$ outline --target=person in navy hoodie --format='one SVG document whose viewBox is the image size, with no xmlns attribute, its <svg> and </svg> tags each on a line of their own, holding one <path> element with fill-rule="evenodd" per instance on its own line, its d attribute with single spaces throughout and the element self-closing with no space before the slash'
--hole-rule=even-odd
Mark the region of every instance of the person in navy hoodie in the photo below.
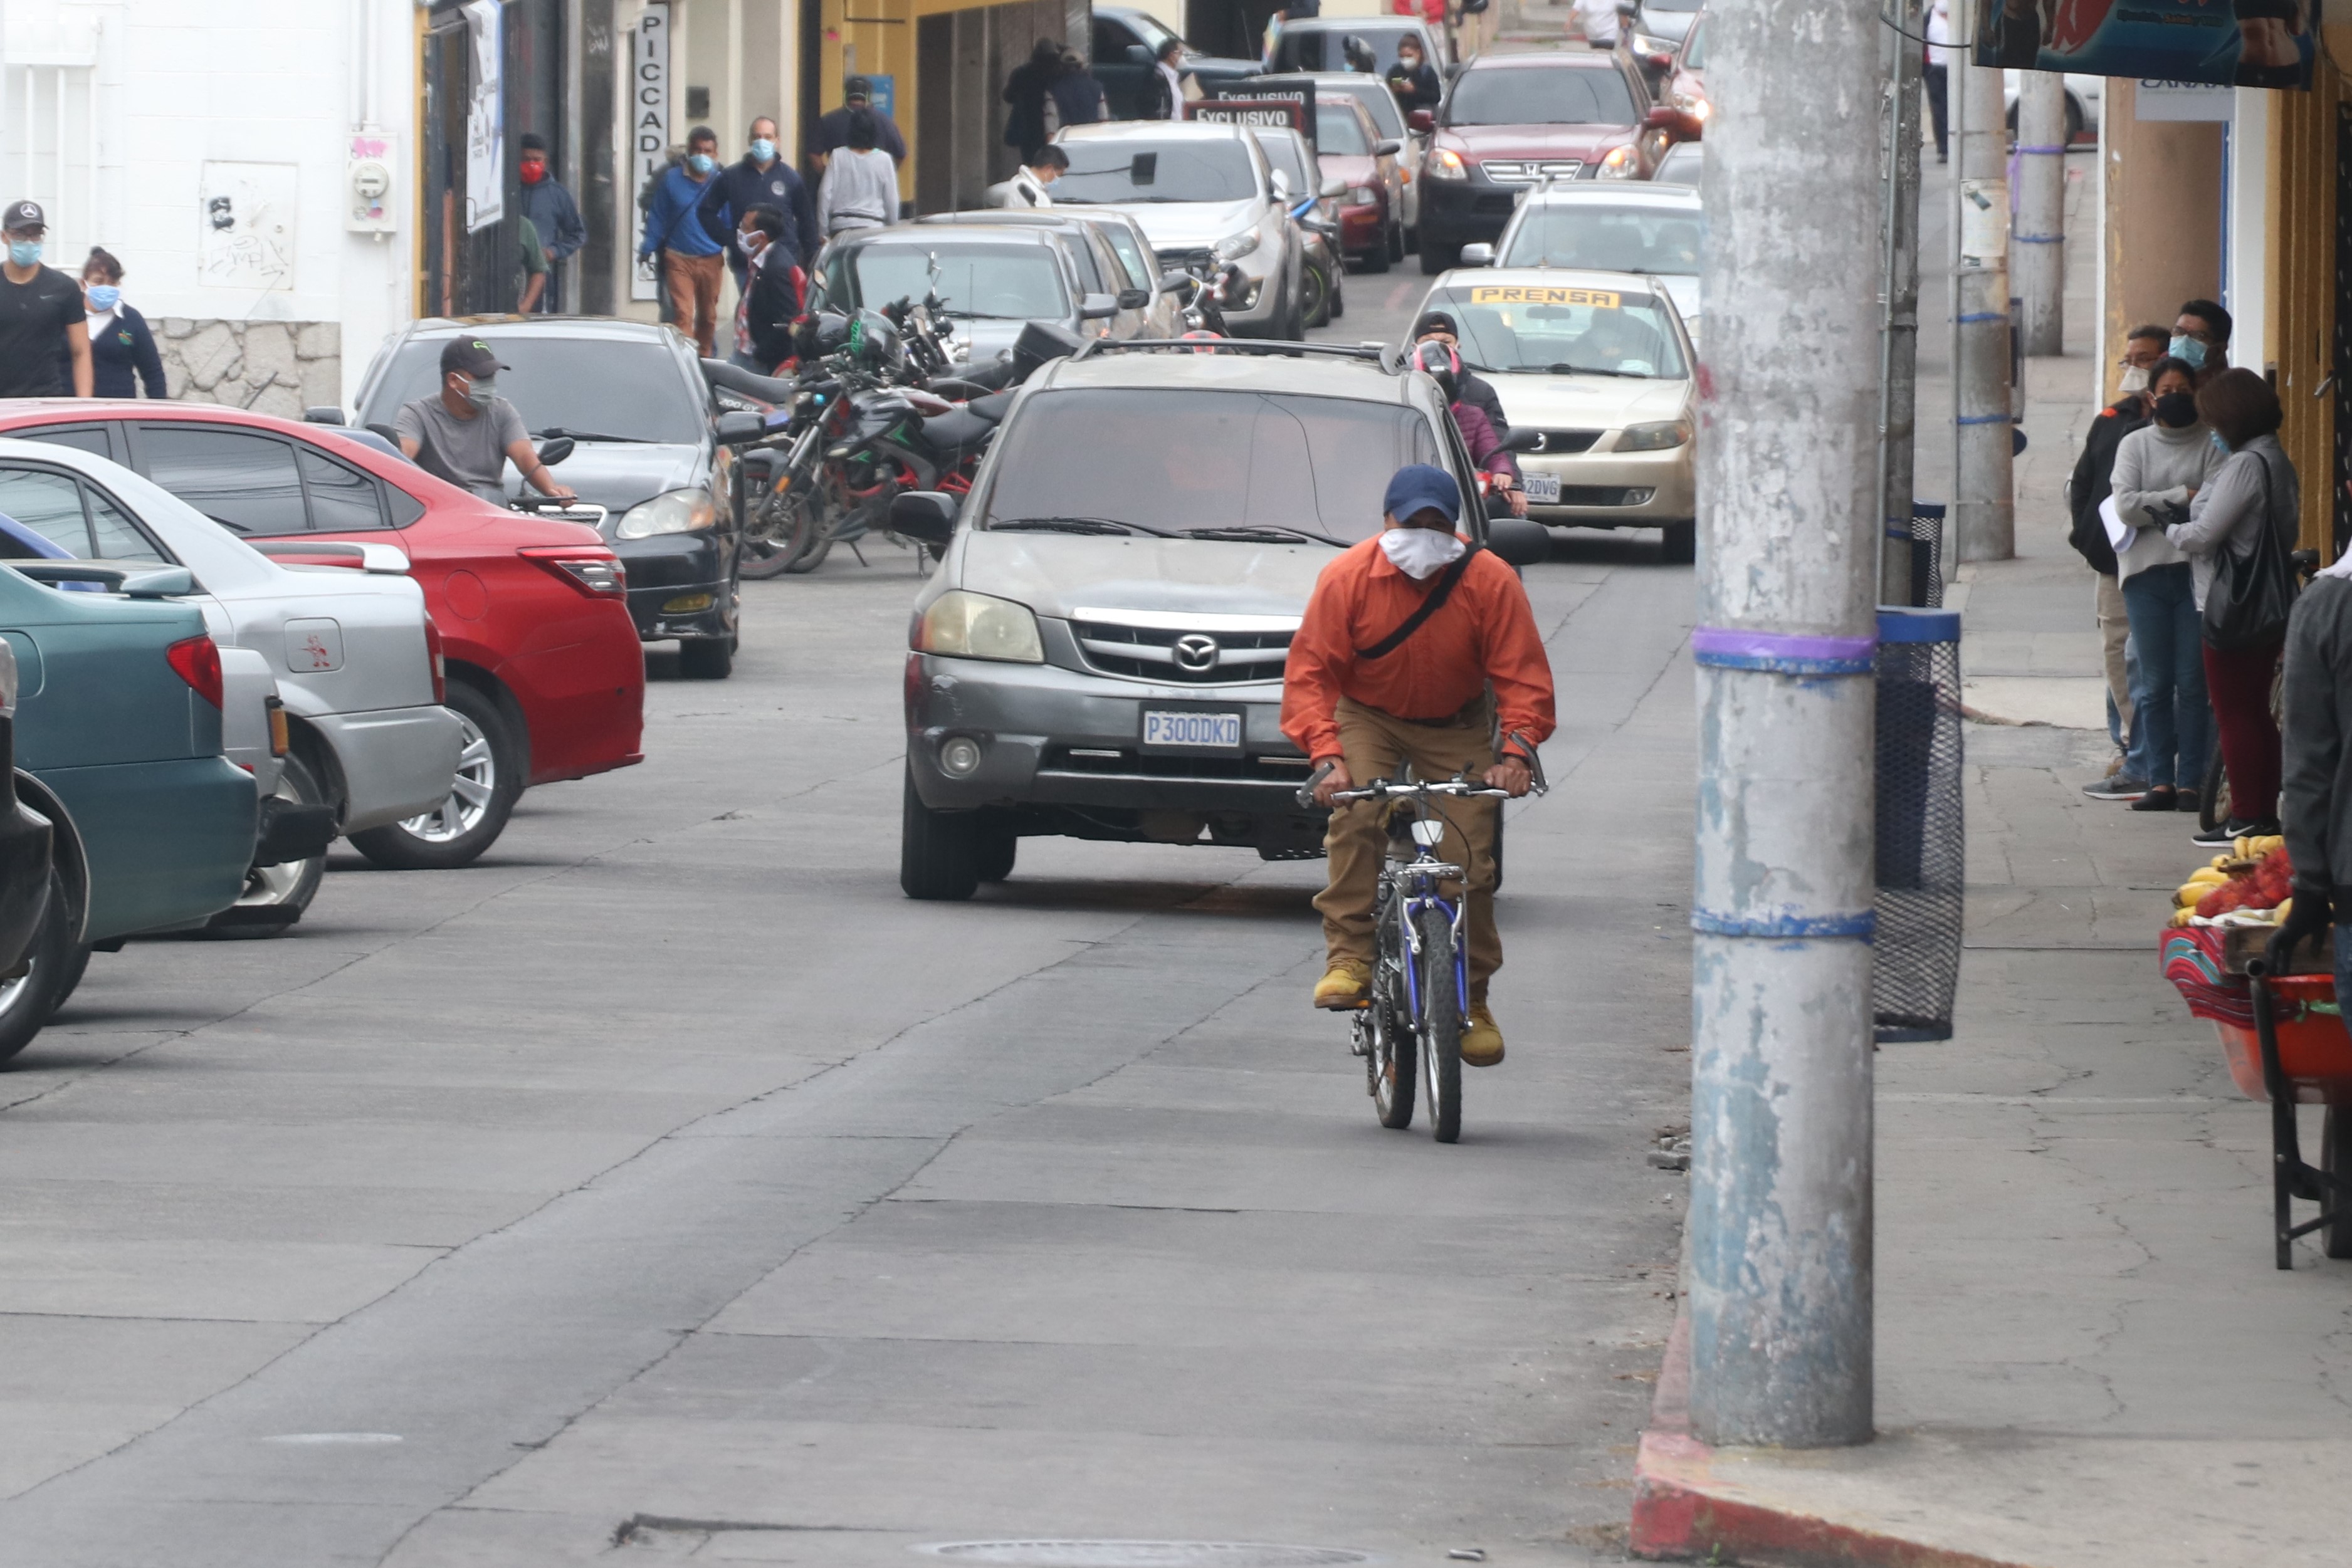
<svg viewBox="0 0 2352 1568">
<path fill-rule="evenodd" d="M 166 374 L 152 334 L 142 313 L 121 300 L 121 285 L 123 270 L 119 259 L 100 246 L 91 248 L 81 273 L 93 371 L 93 397 L 131 399 L 139 395 L 139 383 L 143 382 L 147 398 L 168 399 Z"/>
</svg>

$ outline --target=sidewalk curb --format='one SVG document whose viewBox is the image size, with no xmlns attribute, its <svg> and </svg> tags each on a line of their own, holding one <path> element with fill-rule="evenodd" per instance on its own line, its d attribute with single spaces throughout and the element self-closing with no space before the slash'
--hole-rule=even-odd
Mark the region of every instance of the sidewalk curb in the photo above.
<svg viewBox="0 0 2352 1568">
<path fill-rule="evenodd" d="M 1691 1436 L 1687 1411 L 1689 1375 L 1687 1312 L 1678 1312 L 1657 1381 L 1650 1426 L 1640 1437 L 1628 1550 L 1640 1559 L 1748 1562 L 1751 1554 L 1808 1568 L 2027 1568 L 2024 1564 L 1911 1541 L 1774 1500 L 1750 1484 L 1716 1474 L 1716 1450 Z"/>
</svg>

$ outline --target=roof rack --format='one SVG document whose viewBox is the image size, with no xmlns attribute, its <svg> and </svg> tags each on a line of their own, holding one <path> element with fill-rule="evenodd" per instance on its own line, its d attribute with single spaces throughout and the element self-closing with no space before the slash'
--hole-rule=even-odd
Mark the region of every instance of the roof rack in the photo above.
<svg viewBox="0 0 2352 1568">
<path fill-rule="evenodd" d="M 1101 354 L 1129 351 L 1160 350 L 1289 355 L 1294 354 L 1317 355 L 1351 359 L 1373 364 L 1387 374 L 1400 374 L 1403 367 L 1394 349 L 1386 345 L 1351 345 L 1223 338 L 1183 338 L 1176 339 L 1089 340 L 1071 359 L 1083 360 Z"/>
</svg>

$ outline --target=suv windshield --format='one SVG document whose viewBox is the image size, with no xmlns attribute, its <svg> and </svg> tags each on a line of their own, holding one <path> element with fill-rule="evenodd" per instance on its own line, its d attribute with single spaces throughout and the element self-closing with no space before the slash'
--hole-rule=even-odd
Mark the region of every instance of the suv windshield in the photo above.
<svg viewBox="0 0 2352 1568">
<path fill-rule="evenodd" d="M 482 339 L 506 368 L 494 378 L 497 393 L 512 403 L 531 433 L 557 428 L 657 443 L 698 444 L 708 433 L 705 393 L 682 377 L 673 351 L 662 342 L 488 332 Z M 414 338 L 400 348 L 361 413 L 361 423 L 391 423 L 403 403 L 436 394 L 442 379 L 438 364 L 444 338 Z"/>
<path fill-rule="evenodd" d="M 1584 124 L 1630 126 L 1636 119 L 1633 99 L 1622 74 L 1612 68 L 1505 68 L 1465 71 L 1456 82 L 1444 113 L 1449 126 L 1536 124 Z"/>
<path fill-rule="evenodd" d="M 1038 392 L 1001 434 L 982 526 L 988 528 L 1022 522 L 1103 520 L 1174 535 L 1192 529 L 1263 527 L 1304 530 L 1352 543 L 1380 531 L 1384 487 L 1396 468 L 1416 462 L 1447 465 L 1439 440 L 1423 413 L 1404 405 L 1329 396 L 1263 393 L 1244 390 L 1076 389 Z M 1124 455 L 1118 464 L 1102 460 L 1112 451 Z"/>
<path fill-rule="evenodd" d="M 940 297 L 949 311 L 961 315 L 1012 319 L 1060 318 L 1070 314 L 1060 272 L 1049 247 L 1033 243 L 992 245 L 961 241 L 933 245 L 874 243 L 852 250 L 856 306 L 884 306 L 903 297 L 920 301 L 930 287 L 932 258 L 937 257 Z"/>
<path fill-rule="evenodd" d="M 1706 225 L 1701 214 L 1647 206 L 1603 206 L 1591 202 L 1532 204 L 1525 209 L 1496 266 L 1574 267 L 1586 270 L 1697 276 Z"/>
<path fill-rule="evenodd" d="M 1424 308 L 1446 310 L 1457 319 L 1462 354 L 1478 369 L 1506 371 L 1570 373 L 1588 372 L 1656 379 L 1682 379 L 1687 373 L 1664 306 L 1652 296 L 1612 289 L 1536 285 L 1477 285 L 1433 290 Z"/>
<path fill-rule="evenodd" d="M 1242 201 L 1255 197 L 1259 192 L 1252 159 L 1242 142 L 1224 139 L 1157 142 L 1122 137 L 1104 140 L 1083 139 L 1061 143 L 1072 163 L 1052 188 L 1055 204 L 1134 203 L 1204 203 Z"/>
<path fill-rule="evenodd" d="M 1372 150 L 1352 102 L 1318 101 L 1317 111 L 1317 131 L 1318 151 L 1323 153 L 1356 156 L 1370 156 Z"/>
</svg>

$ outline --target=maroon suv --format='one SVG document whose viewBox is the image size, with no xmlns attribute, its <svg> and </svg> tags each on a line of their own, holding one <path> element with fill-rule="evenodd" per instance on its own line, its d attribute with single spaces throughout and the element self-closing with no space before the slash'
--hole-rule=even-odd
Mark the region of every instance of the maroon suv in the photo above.
<svg viewBox="0 0 2352 1568">
<path fill-rule="evenodd" d="M 1680 111 L 1655 104 L 1633 61 L 1623 54 L 1590 51 L 1499 56 L 1478 58 L 1458 76 L 1435 117 L 1433 142 L 1423 165 L 1419 216 L 1422 270 L 1433 275 L 1455 265 L 1463 244 L 1498 238 L 1521 192 L 1550 179 L 1645 180 L 1671 142 L 1697 130 Z"/>
</svg>

